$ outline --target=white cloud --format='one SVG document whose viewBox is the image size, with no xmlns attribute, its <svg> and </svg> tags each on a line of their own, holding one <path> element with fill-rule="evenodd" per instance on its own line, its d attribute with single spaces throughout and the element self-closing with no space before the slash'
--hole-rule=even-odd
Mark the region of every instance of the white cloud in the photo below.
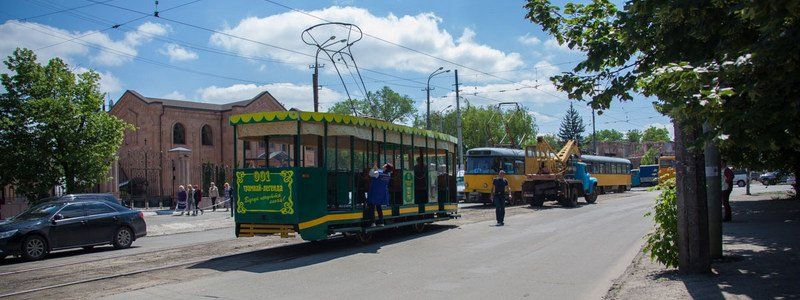
<svg viewBox="0 0 800 300">
<path fill-rule="evenodd" d="M 529 114 L 530 114 L 535 118 L 535 122 L 538 124 L 555 122 L 560 120 L 560 117 L 555 115 L 549 115 L 541 113 L 537 111 L 530 111 Z"/>
<path fill-rule="evenodd" d="M 186 100 L 187 98 L 185 95 L 177 91 L 173 91 L 160 97 L 161 98 L 165 99 L 182 100 Z"/>
<path fill-rule="evenodd" d="M 170 43 L 171 44 L 166 44 L 164 48 L 160 49 L 158 52 L 169 57 L 170 61 L 183 61 L 194 60 L 199 57 L 197 53 L 186 49 L 176 44 Z"/>
<path fill-rule="evenodd" d="M 110 72 L 106 71 L 100 71 L 94 70 L 100 75 L 99 86 L 99 90 L 105 93 L 109 93 L 109 94 L 118 92 L 122 90 L 122 85 L 119 79 Z M 74 73 L 78 74 L 83 73 L 89 71 L 89 69 L 83 67 L 79 67 L 74 70 Z"/>
<path fill-rule="evenodd" d="M 524 35 L 526 36 L 522 36 L 518 37 L 518 42 L 519 42 L 525 45 L 539 45 L 541 42 L 542 41 L 538 38 L 534 36 L 530 36 L 529 34 Z"/>
<path fill-rule="evenodd" d="M 309 85 L 301 85 L 290 83 L 273 83 L 265 85 L 245 84 L 236 84 L 225 87 L 212 86 L 196 90 L 199 99 L 205 102 L 216 103 L 225 103 L 249 99 L 266 90 L 287 108 L 296 108 L 306 111 L 313 111 L 312 87 Z M 323 87 L 319 91 L 320 111 L 324 111 L 336 102 L 346 98 L 345 96 L 333 90 Z"/>
<path fill-rule="evenodd" d="M 23 47 L 31 49 L 39 49 L 36 54 L 40 62 L 44 62 L 54 57 L 60 57 L 68 62 L 73 57 L 90 55 L 90 60 L 100 65 L 111 66 L 117 66 L 132 60 L 131 56 L 138 56 L 137 47 L 151 40 L 153 35 L 165 35 L 170 27 L 161 24 L 148 22 L 137 27 L 138 31 L 127 32 L 121 40 L 115 40 L 105 33 L 95 31 L 73 32 L 54 27 L 33 22 L 22 22 L 14 20 L 10 20 L 0 25 L 0 52 L 4 56 L 9 55 L 18 47 Z M 89 44 L 114 50 L 97 50 L 87 45 Z M 123 55 L 116 52 L 124 53 L 130 56 Z M 5 67 L 1 69 L 6 72 Z"/>
<path fill-rule="evenodd" d="M 440 27 L 442 19 L 432 13 L 398 16 L 391 14 L 384 16 L 377 16 L 362 8 L 333 6 L 328 8 L 308 12 L 322 18 L 357 24 L 367 33 L 426 53 L 488 72 L 517 68 L 524 64 L 521 55 L 517 53 L 507 53 L 475 41 L 475 31 L 466 28 L 459 38 L 455 38 L 446 30 Z M 242 19 L 234 27 L 221 29 L 225 33 L 259 41 L 269 41 L 269 43 L 310 54 L 314 54 L 315 48 L 304 44 L 298 36 L 306 28 L 319 23 L 319 20 L 298 12 L 287 12 L 261 18 L 253 17 Z M 369 68 L 385 68 L 404 71 L 429 72 L 440 66 L 447 64 L 429 57 L 366 36 L 351 48 L 359 66 Z M 218 34 L 213 34 L 210 38 L 210 44 L 246 55 L 270 57 L 305 64 L 310 63 L 313 58 L 284 51 Z M 329 28 L 318 28 L 316 38 L 325 40 L 333 34 L 339 39 L 345 38 L 348 33 L 343 27 L 334 26 Z"/>
</svg>

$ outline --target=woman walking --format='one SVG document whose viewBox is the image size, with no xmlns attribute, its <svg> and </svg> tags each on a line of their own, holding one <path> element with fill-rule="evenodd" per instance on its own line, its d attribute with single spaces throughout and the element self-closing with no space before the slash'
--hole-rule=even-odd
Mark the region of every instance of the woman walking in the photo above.
<svg viewBox="0 0 800 300">
<path fill-rule="evenodd" d="M 224 206 L 227 212 L 229 207 L 232 195 L 231 196 L 232 190 L 229 184 L 226 182 L 224 185 L 223 189 L 224 201 L 225 201 Z"/>
<path fill-rule="evenodd" d="M 199 209 L 201 215 L 204 214 L 204 210 L 200 207 L 200 203 L 202 199 L 203 196 L 202 187 L 198 185 L 195 185 L 194 201 L 195 203 L 194 211 L 193 215 L 196 216 Z"/>
<path fill-rule="evenodd" d="M 212 206 L 212 211 L 216 211 L 217 201 L 218 196 L 219 198 L 219 192 L 214 182 L 210 182 L 209 193 L 209 197 L 211 198 Z"/>
<path fill-rule="evenodd" d="M 177 198 L 177 203 L 175 208 L 175 212 L 180 211 L 180 215 L 183 215 L 186 211 L 187 203 L 188 205 L 187 198 L 187 193 L 185 187 L 181 185 L 178 189 Z"/>
<path fill-rule="evenodd" d="M 191 215 L 192 208 L 191 208 L 194 203 L 195 191 L 194 187 L 190 184 L 187 184 L 187 202 L 185 212 L 187 216 Z"/>
</svg>

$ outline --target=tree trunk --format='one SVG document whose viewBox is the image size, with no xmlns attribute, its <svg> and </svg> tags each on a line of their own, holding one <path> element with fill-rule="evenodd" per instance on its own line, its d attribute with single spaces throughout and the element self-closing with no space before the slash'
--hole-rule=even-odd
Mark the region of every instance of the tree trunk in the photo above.
<svg viewBox="0 0 800 300">
<path fill-rule="evenodd" d="M 708 273 L 710 269 L 710 260 L 708 212 L 704 168 L 704 158 L 703 151 L 697 147 L 690 149 L 687 144 L 699 139 L 701 131 L 700 126 L 685 124 L 676 120 L 674 122 L 676 161 L 676 181 L 678 218 L 679 271 L 683 273 Z"/>
</svg>

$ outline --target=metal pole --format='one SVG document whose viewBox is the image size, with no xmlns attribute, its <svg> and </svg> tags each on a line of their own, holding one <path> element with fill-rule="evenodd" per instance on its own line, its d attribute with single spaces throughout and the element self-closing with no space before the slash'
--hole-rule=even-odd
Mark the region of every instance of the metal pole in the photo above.
<svg viewBox="0 0 800 300">
<path fill-rule="evenodd" d="M 722 226 L 721 221 L 722 217 L 721 204 L 721 193 L 720 158 L 719 151 L 714 140 L 707 141 L 704 153 L 705 159 L 705 166 L 706 188 L 708 213 L 709 247 L 711 258 L 722 258 Z M 707 122 L 703 124 L 703 131 L 707 132 L 711 129 Z"/>
<path fill-rule="evenodd" d="M 430 130 L 431 129 L 430 112 L 430 80 L 432 76 L 431 75 L 428 79 L 427 83 L 426 92 L 427 105 L 426 114 L 426 129 Z"/>
<path fill-rule="evenodd" d="M 462 128 L 462 124 L 460 107 L 459 86 L 459 82 L 457 69 L 455 69 L 455 83 L 456 105 L 456 109 L 457 117 L 456 115 L 457 121 L 456 119 L 458 146 L 457 144 L 458 150 L 458 170 L 462 170 L 464 162 L 463 155 L 463 149 Z"/>
<path fill-rule="evenodd" d="M 318 65 L 316 61 L 315 60 L 314 68 L 314 72 L 312 76 L 313 94 L 314 108 L 314 112 L 318 112 L 319 103 L 318 84 Z"/>
<path fill-rule="evenodd" d="M 596 136 L 595 117 L 595 110 L 593 107 L 592 112 L 592 126 L 593 134 L 592 132 L 593 145 L 594 155 L 599 155 L 598 153 Z"/>
</svg>

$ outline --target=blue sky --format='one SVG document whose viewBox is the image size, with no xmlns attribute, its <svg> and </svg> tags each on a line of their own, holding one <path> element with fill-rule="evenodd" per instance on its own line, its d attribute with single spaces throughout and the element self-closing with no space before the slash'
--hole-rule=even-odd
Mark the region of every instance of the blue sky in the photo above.
<svg viewBox="0 0 800 300">
<path fill-rule="evenodd" d="M 473 105 L 493 105 L 501 101 L 518 101 L 535 116 L 541 133 L 555 133 L 569 103 L 564 93 L 556 91 L 547 78 L 573 67 L 582 57 L 581 53 L 560 45 L 524 17 L 523 1 L 328 1 L 244 0 L 222 1 L 160 0 L 158 7 L 162 19 L 138 13 L 153 14 L 155 1 L 100 0 L 108 5 L 79 0 L 10 0 L 0 2 L 0 55 L 7 56 L 17 47 L 35 48 L 42 61 L 57 56 L 63 58 L 78 71 L 94 69 L 103 75 L 102 88 L 115 101 L 127 88 L 148 96 L 218 103 L 247 99 L 266 89 L 288 107 L 312 110 L 310 66 L 315 49 L 302 43 L 299 36 L 304 29 L 321 21 L 315 18 L 358 24 L 367 35 L 351 47 L 368 90 L 376 90 L 385 85 L 416 100 L 420 111 L 424 111 L 426 77 L 437 68 L 459 69 L 463 97 Z M 597 120 L 597 130 L 611 128 L 619 130 L 642 129 L 652 124 L 672 129 L 669 120 L 656 112 L 647 98 L 638 97 L 632 102 L 616 103 Z M 329 61 L 320 76 L 322 109 L 347 96 L 341 84 Z M 453 71 L 433 78 L 432 106 L 435 111 L 455 104 Z M 576 103 L 590 132 L 591 110 L 582 103 Z M 317 36 L 337 35 L 337 40 L 347 35 L 340 26 L 329 31 L 319 30 Z M 347 87 L 354 98 L 362 93 L 345 70 Z M 433 58 L 406 49 L 398 45 L 430 54 Z"/>
</svg>

